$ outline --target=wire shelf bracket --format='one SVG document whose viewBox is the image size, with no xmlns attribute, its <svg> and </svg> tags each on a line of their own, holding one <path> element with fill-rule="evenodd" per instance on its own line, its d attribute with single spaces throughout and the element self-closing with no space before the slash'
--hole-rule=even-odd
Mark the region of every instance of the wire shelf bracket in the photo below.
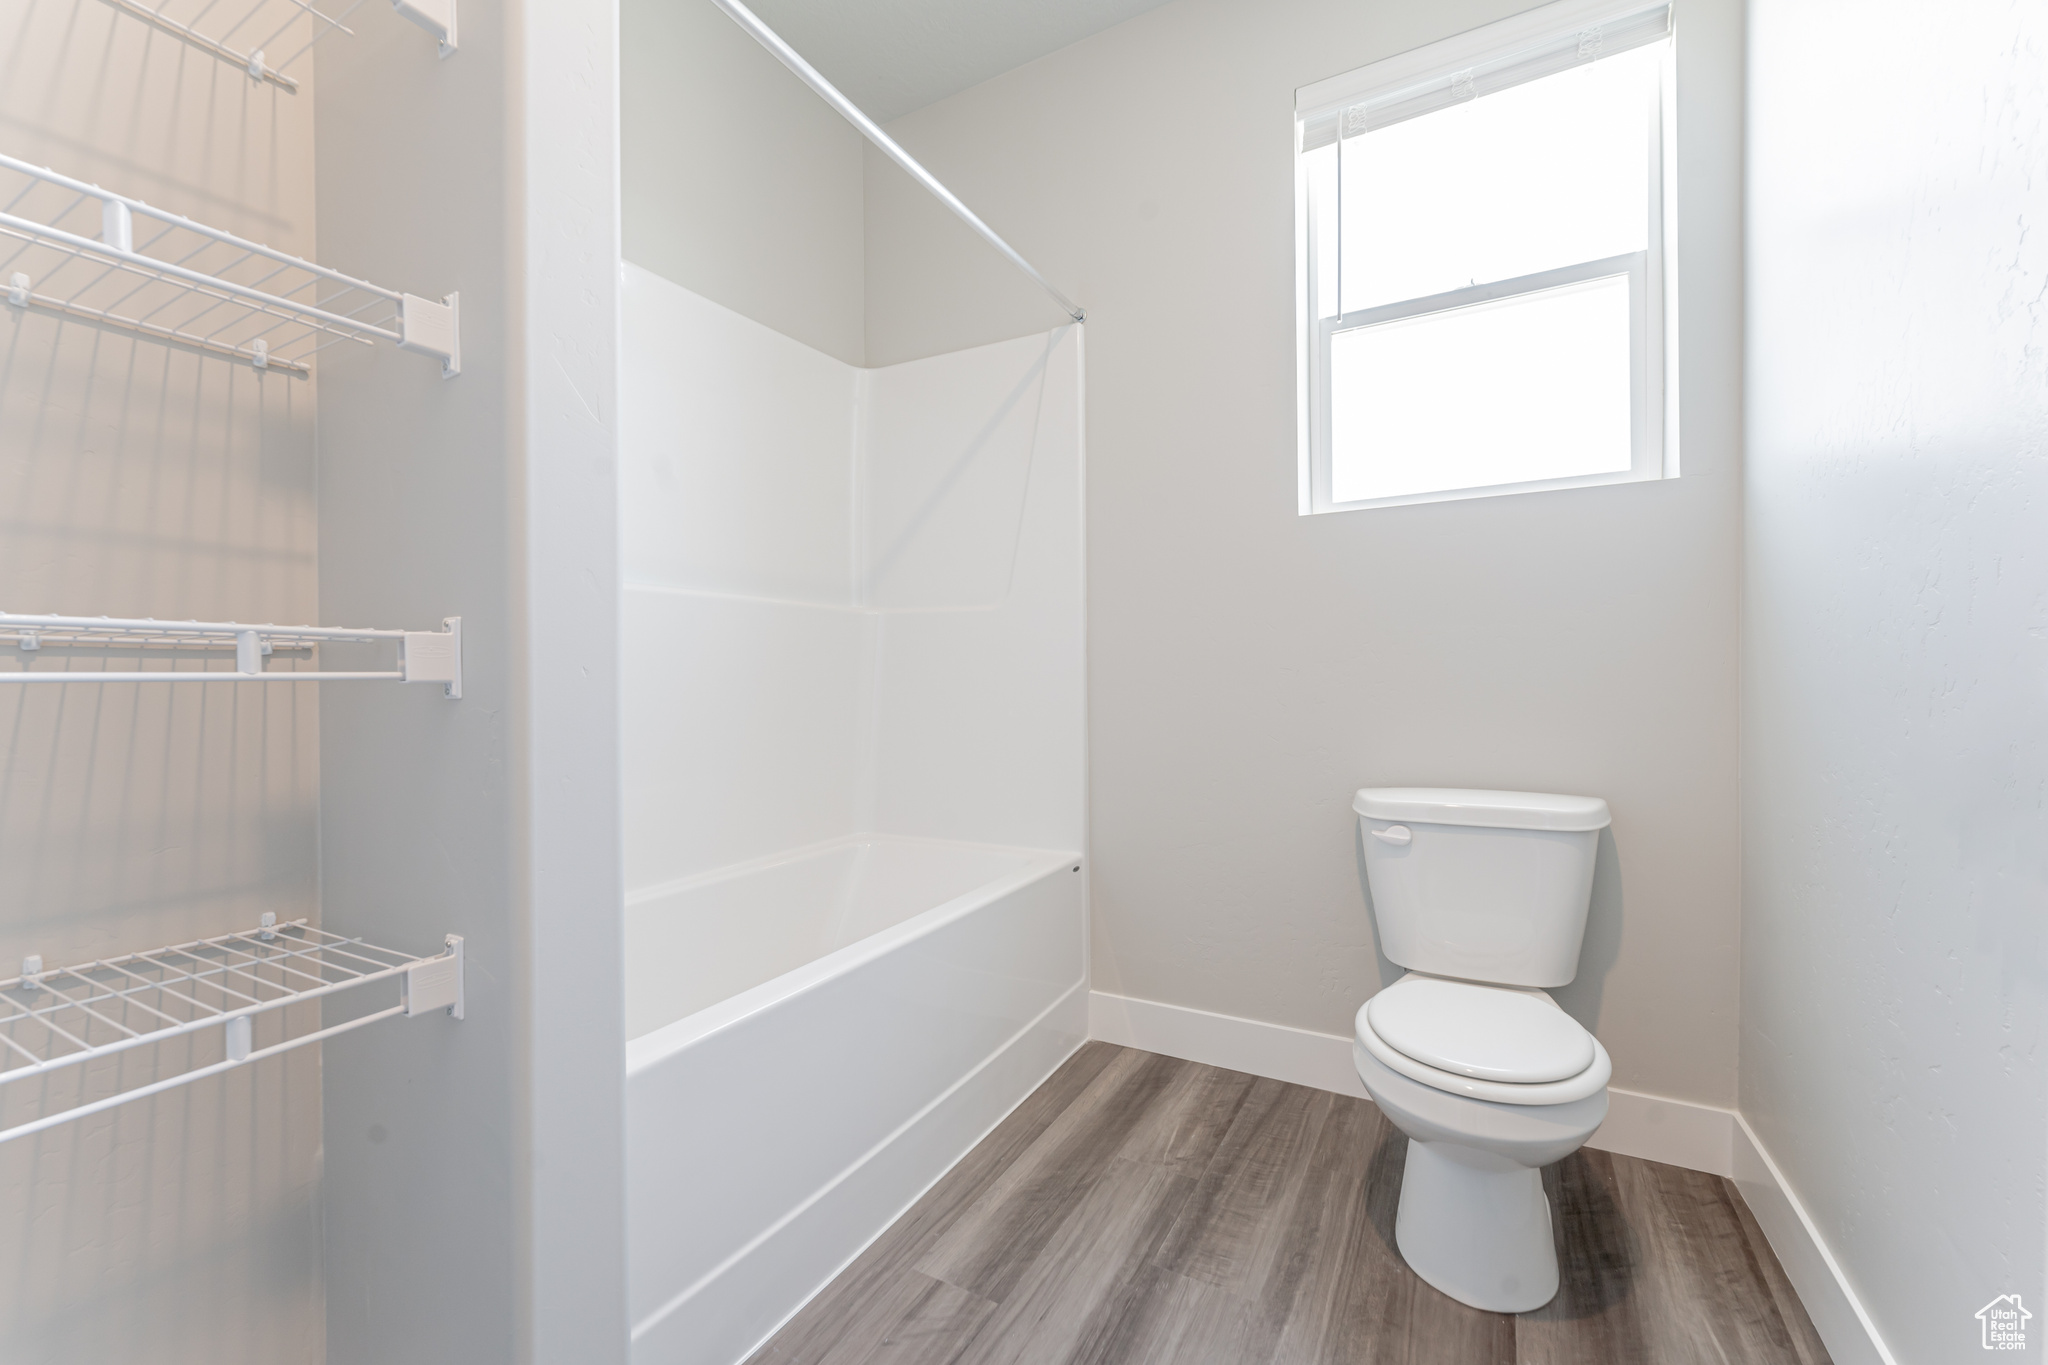
<svg viewBox="0 0 2048 1365">
<path fill-rule="evenodd" d="M 452 293 L 437 301 L 365 281 L 0 153 L 0 267 L 9 308 L 41 310 L 248 362 L 259 369 L 308 374 L 311 355 L 342 341 L 374 346 L 380 340 L 441 359 L 444 379 L 460 374 L 459 295 Z"/>
<path fill-rule="evenodd" d="M 449 700 L 462 697 L 462 637 L 460 616 L 444 618 L 440 631 L 417 631 L 288 626 L 0 613 L 0 636 L 12 634 L 25 665 L 17 671 L 0 671 L 0 684 L 54 683 L 394 681 L 408 683 L 441 683 Z M 236 669 L 147 670 L 123 671 L 33 670 L 32 657 L 52 645 L 155 649 L 233 649 Z M 373 642 L 389 640 L 397 644 L 396 666 L 386 671 L 301 671 L 265 669 L 263 659 L 279 649 L 312 649 L 324 642 Z"/>
<path fill-rule="evenodd" d="M 354 34 L 346 22 L 365 0 L 262 0 L 222 6 L 221 0 L 105 0 L 111 7 L 246 72 L 250 79 L 296 94 L 300 83 L 285 71 L 333 33 Z M 441 59 L 457 51 L 456 0 L 392 0 L 395 12 L 436 38 Z M 303 18 L 310 21 L 310 36 L 280 60 L 273 61 L 265 51 L 282 41 L 293 42 L 292 28 Z"/>
<path fill-rule="evenodd" d="M 437 955 L 417 956 L 324 931 L 300 920 L 281 925 L 267 912 L 258 928 L 48 971 L 37 954 L 25 958 L 20 976 L 0 983 L 0 1093 L 13 1082 L 48 1077 L 94 1061 L 220 1029 L 222 1060 L 0 1128 L 0 1144 L 394 1017 L 415 1017 L 439 1011 L 459 1021 L 465 1014 L 463 938 L 449 933 Z M 381 983 L 396 983 L 396 1004 L 259 1048 L 254 1046 L 255 1025 L 264 1015 Z"/>
</svg>

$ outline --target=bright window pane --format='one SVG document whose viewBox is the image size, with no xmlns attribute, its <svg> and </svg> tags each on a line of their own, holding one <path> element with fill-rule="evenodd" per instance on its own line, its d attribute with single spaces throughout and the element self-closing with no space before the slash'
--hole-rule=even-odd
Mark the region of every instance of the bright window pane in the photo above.
<svg viewBox="0 0 2048 1365">
<path fill-rule="evenodd" d="M 1331 340 L 1331 498 L 1337 503 L 1626 471 L 1632 464 L 1629 277 L 1622 275 L 1341 332 Z"/>
<path fill-rule="evenodd" d="M 1649 116 L 1662 44 L 1597 61 L 1345 140 L 1342 153 L 1342 308 L 1351 311 L 1646 249 L 1648 232 Z"/>
</svg>

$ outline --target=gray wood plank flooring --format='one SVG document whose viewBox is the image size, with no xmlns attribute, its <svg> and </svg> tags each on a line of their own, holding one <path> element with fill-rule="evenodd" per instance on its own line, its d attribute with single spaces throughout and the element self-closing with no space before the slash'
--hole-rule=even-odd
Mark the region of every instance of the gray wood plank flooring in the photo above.
<svg viewBox="0 0 2048 1365">
<path fill-rule="evenodd" d="M 1828 1357 L 1769 1247 L 1730 1181 L 1665 1165 L 1585 1149 L 1545 1174 L 1557 1225 L 1564 1288 L 1543 1310 L 1515 1316 L 1474 1311 L 1426 1286 L 1402 1263 L 1392 1237 L 1406 1141 L 1369 1102 L 1100 1043 L 1089 1043 L 755 1355 L 750 1365 L 1677 1365 L 1829 1365 Z"/>
</svg>

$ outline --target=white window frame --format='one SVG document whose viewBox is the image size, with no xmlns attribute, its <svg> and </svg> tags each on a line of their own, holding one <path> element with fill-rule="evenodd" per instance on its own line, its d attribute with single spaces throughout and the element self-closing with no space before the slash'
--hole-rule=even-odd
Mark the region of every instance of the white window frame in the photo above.
<svg viewBox="0 0 2048 1365">
<path fill-rule="evenodd" d="M 1303 146 L 1310 125 L 1345 118 L 1347 111 L 1452 83 L 1477 68 L 1572 39 L 1597 42 L 1600 30 L 1667 8 L 1663 3 L 1618 3 L 1614 0 L 1560 0 L 1542 8 L 1304 87 L 1295 93 L 1299 513 L 1306 515 L 1677 477 L 1678 469 L 1676 368 L 1675 221 L 1673 36 L 1668 40 L 1648 146 L 1651 197 L 1647 250 L 1323 318 L 1318 316 L 1322 296 L 1320 223 L 1324 217 Z M 1331 340 L 1352 328 L 1438 313 L 1591 280 L 1624 276 L 1630 279 L 1632 464 L 1626 471 L 1409 494 L 1339 503 L 1331 497 Z"/>
</svg>

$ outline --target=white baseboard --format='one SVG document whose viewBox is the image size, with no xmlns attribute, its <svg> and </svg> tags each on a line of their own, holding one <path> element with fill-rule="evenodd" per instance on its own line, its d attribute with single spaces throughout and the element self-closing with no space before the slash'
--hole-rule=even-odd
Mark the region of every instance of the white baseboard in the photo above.
<svg viewBox="0 0 2048 1365">
<path fill-rule="evenodd" d="M 1734 1182 L 1770 1243 L 1836 1365 L 1898 1365 L 1875 1324 L 1808 1212 L 1747 1121 L 1736 1115 Z"/>
<path fill-rule="evenodd" d="M 1746 1122 L 1735 1111 L 1611 1087 L 1609 1116 L 1588 1146 L 1733 1179 L 1764 1232 L 1837 1365 L 1898 1365 L 1810 1217 Z M 1089 995 L 1090 1038 L 1360 1098 L 1368 1098 L 1352 1064 L 1352 1039 L 1097 991 Z"/>
<path fill-rule="evenodd" d="M 1739 1120 L 1733 1111 L 1671 1098 L 1609 1087 L 1609 1115 L 1587 1145 L 1599 1150 L 1647 1159 L 1729 1178 L 1736 1172 L 1734 1151 Z"/>
<path fill-rule="evenodd" d="M 1351 1039 L 1184 1007 L 1094 991 L 1089 999 L 1089 1035 L 1092 1039 L 1361 1098 L 1368 1098 L 1351 1060 Z"/>
</svg>

